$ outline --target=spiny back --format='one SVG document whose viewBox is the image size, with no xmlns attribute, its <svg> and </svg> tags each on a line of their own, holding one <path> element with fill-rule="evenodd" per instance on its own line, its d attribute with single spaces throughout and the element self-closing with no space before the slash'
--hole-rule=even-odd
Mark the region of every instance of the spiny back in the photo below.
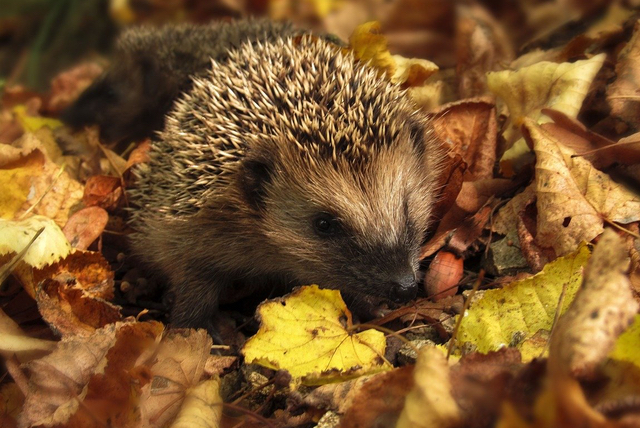
<svg viewBox="0 0 640 428">
<path fill-rule="evenodd" d="M 380 148 L 394 144 L 401 129 L 409 123 L 414 110 L 400 89 L 381 79 L 374 70 L 355 61 L 351 55 L 345 55 L 338 46 L 311 36 L 303 36 L 252 45 L 246 44 L 231 53 L 227 62 L 215 62 L 206 76 L 194 80 L 193 88 L 179 100 L 167 119 L 165 129 L 151 151 L 151 163 L 140 168 L 135 198 L 147 214 L 134 214 L 158 217 L 180 217 L 196 213 L 206 201 L 209 194 L 223 192 L 237 171 L 240 162 L 247 152 L 261 145 L 270 143 L 294 145 L 308 160 L 347 158 L 355 167 L 362 164 Z"/>
</svg>

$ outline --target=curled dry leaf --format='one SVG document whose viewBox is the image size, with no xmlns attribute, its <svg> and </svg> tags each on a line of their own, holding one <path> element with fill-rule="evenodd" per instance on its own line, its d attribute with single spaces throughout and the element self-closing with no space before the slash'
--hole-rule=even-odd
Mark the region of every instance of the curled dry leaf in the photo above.
<svg viewBox="0 0 640 428">
<path fill-rule="evenodd" d="M 24 407 L 19 420 L 21 426 L 64 424 L 86 427 L 110 425 L 124 427 L 140 426 L 140 413 L 137 405 L 141 387 L 150 381 L 144 374 L 147 370 L 137 362 L 138 356 L 153 347 L 163 328 L 161 323 L 121 323 L 111 324 L 87 337 L 75 337 L 63 338 L 56 350 L 46 357 L 28 363 L 25 367 L 29 376 L 29 386 Z"/>
<path fill-rule="evenodd" d="M 353 331 L 351 315 L 337 290 L 321 290 L 317 285 L 300 288 L 283 298 L 262 303 L 258 308 L 261 326 L 257 334 L 248 340 L 242 350 L 246 361 L 277 370 L 286 370 L 292 375 L 292 383 L 321 384 L 387 370 L 391 367 L 383 358 L 386 344 L 386 340 L 383 333 L 373 330 L 368 330 L 357 333 Z"/>
<path fill-rule="evenodd" d="M 468 167 L 465 176 L 465 181 L 470 181 L 493 178 L 493 169 L 496 158 L 497 128 L 495 106 L 489 98 L 476 98 L 447 104 L 442 106 L 431 114 L 434 132 L 437 137 L 446 144 L 454 152 L 462 156 Z"/>
<path fill-rule="evenodd" d="M 628 254 L 623 240 L 612 229 L 606 229 L 599 241 L 587 266 L 582 287 L 566 314 L 560 320 L 551 337 L 549 363 L 550 371 L 555 376 L 569 375 L 584 378 L 593 377 L 598 366 L 604 362 L 608 354 L 612 349 L 618 336 L 631 324 L 638 310 L 639 306 L 632 296 L 627 270 L 629 265 Z"/>
<path fill-rule="evenodd" d="M 397 423 L 397 428 L 436 427 L 444 428 L 458 426 L 460 422 L 460 410 L 452 394 L 452 389 L 449 377 L 449 370 L 448 363 L 442 350 L 429 346 L 420 349 L 414 372 L 414 386 L 406 397 L 404 408 Z"/>
<path fill-rule="evenodd" d="M 108 213 L 102 208 L 94 206 L 90 206 L 82 209 L 72 215 L 63 229 L 64 234 L 71 245 L 75 248 L 81 250 L 85 250 L 97 239 L 101 236 L 109 219 Z"/>
<path fill-rule="evenodd" d="M 319 388 L 332 388 L 334 392 L 332 398 L 331 405 L 323 408 L 336 409 L 338 413 L 344 414 L 341 420 L 341 426 L 350 427 L 372 427 L 377 425 L 392 426 L 397 420 L 404 405 L 406 396 L 414 384 L 414 367 L 406 366 L 387 372 L 353 380 L 336 385 L 326 385 Z M 340 386 L 349 383 L 347 392 Z"/>
</svg>

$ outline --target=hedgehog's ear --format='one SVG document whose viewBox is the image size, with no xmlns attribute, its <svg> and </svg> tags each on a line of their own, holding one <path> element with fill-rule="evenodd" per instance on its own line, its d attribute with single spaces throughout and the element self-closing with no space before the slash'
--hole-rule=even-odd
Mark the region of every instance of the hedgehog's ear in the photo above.
<svg viewBox="0 0 640 428">
<path fill-rule="evenodd" d="M 241 190 L 249 205 L 259 211 L 264 207 L 265 189 L 266 185 L 271 181 L 273 166 L 272 162 L 267 156 L 256 156 L 255 154 L 244 159 L 242 163 L 242 170 L 239 176 L 240 181 L 239 183 Z"/>
<path fill-rule="evenodd" d="M 423 123 L 414 120 L 410 120 L 407 125 L 410 140 L 413 145 L 414 149 L 419 156 L 421 156 L 425 153 L 426 149 L 428 134 L 428 129 Z"/>
</svg>

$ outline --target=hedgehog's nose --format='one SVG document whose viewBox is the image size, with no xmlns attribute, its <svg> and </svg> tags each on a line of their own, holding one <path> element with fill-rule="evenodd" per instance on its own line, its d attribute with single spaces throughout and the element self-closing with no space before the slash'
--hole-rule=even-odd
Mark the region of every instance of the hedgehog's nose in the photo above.
<svg viewBox="0 0 640 428">
<path fill-rule="evenodd" d="M 392 283 L 391 293 L 390 294 L 391 300 L 397 303 L 404 303 L 412 300 L 416 297 L 418 290 L 418 286 L 416 282 L 415 276 L 412 272 L 401 277 L 396 281 Z"/>
</svg>

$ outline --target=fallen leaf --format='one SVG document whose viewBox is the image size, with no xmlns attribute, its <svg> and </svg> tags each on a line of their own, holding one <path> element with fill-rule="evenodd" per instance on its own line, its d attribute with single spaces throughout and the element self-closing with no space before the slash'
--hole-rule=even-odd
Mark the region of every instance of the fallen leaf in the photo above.
<svg viewBox="0 0 640 428">
<path fill-rule="evenodd" d="M 560 297 L 564 293 L 565 297 L 560 312 L 564 313 L 569 306 L 582 281 L 582 270 L 591 254 L 584 244 L 575 253 L 558 259 L 546 265 L 542 271 L 533 277 L 514 282 L 498 290 L 487 290 L 481 299 L 474 303 L 465 314 L 460 326 L 457 339 L 460 346 L 468 342 L 474 345 L 478 352 L 486 353 L 511 345 L 520 345 L 540 330 L 550 331 Z M 526 362 L 541 355 L 543 348 L 529 348 L 525 354 L 522 348 L 522 361 Z"/>
<path fill-rule="evenodd" d="M 149 366 L 148 375 L 151 380 L 142 389 L 139 406 L 142 420 L 154 422 L 153 426 L 164 426 L 175 418 L 183 405 L 183 400 L 190 389 L 200 383 L 204 374 L 205 365 L 210 356 L 212 340 L 205 330 L 183 330 L 175 329 L 167 332 L 158 346 L 153 351 L 139 357 L 139 363 L 143 361 Z M 215 407 L 206 411 L 215 413 Z M 213 387 L 211 383 L 203 388 Z M 212 399 L 216 399 L 212 395 L 208 395 Z"/>
<path fill-rule="evenodd" d="M 219 378 L 215 378 L 204 381 L 193 387 L 187 390 L 182 406 L 175 420 L 171 425 L 172 428 L 212 428 L 219 427 L 222 414 L 222 400 L 219 394 L 220 382 Z"/>
<path fill-rule="evenodd" d="M 572 157 L 575 153 L 566 147 L 546 130 L 530 120 L 526 122 L 527 137 L 532 141 L 536 155 L 536 164 L 535 187 L 538 211 L 536 241 L 540 246 L 553 248 L 558 256 L 572 252 L 580 242 L 592 240 L 603 231 L 603 219 L 624 224 L 640 220 L 640 197 L 614 181 L 607 175 L 597 170 L 587 161 L 578 157 Z"/>
<path fill-rule="evenodd" d="M 420 349 L 414 372 L 414 385 L 406 398 L 404 408 L 395 427 L 401 428 L 420 427 L 458 427 L 460 422 L 460 410 L 451 393 L 452 388 L 449 378 L 449 367 L 444 354 L 441 350 L 434 347 L 427 346 Z"/>
<path fill-rule="evenodd" d="M 405 58 L 399 55 L 393 55 L 389 52 L 386 38 L 382 35 L 379 21 L 373 21 L 361 25 L 356 28 L 349 39 L 350 46 L 356 58 L 363 62 L 367 62 L 393 83 L 401 85 L 406 88 L 423 86 L 428 78 L 438 71 L 437 65 L 424 59 L 410 58 Z"/>
<path fill-rule="evenodd" d="M 109 219 L 108 213 L 102 208 L 94 206 L 89 206 L 78 211 L 71 216 L 64 227 L 63 232 L 72 247 L 82 250 L 86 250 L 93 242 L 101 236 Z"/>
<path fill-rule="evenodd" d="M 62 231 L 51 219 L 41 216 L 33 216 L 25 220 L 19 221 L 14 221 L 0 220 L 0 256 L 15 253 L 19 253 L 26 248 L 30 241 L 39 230 L 43 228 L 43 232 L 39 236 L 29 248 L 22 259 L 27 265 L 36 268 L 40 268 L 53 263 L 67 256 L 72 250 L 72 249 Z"/>
<path fill-rule="evenodd" d="M 560 319 L 551 337 L 548 363 L 552 376 L 568 375 L 583 379 L 596 377 L 596 368 L 604 362 L 620 334 L 631 324 L 639 309 L 639 305 L 633 298 L 627 273 L 629 265 L 628 252 L 622 239 L 612 229 L 606 229 L 600 238 L 585 270 L 583 284 L 567 312 Z"/>
<path fill-rule="evenodd" d="M 489 73 L 487 79 L 488 86 L 492 93 L 504 100 L 508 108 L 510 115 L 509 119 L 510 123 L 509 128 L 503 132 L 509 148 L 501 160 L 501 167 L 507 176 L 511 175 L 525 161 L 521 160 L 529 151 L 521 137 L 520 128 L 527 118 L 539 123 L 549 122 L 549 118 L 542 114 L 542 108 L 549 108 L 557 110 L 571 117 L 576 117 L 593 79 L 606 58 L 606 54 L 599 54 L 587 60 L 583 60 L 572 63 L 560 63 L 542 62 L 514 71 L 503 71 Z"/>
<path fill-rule="evenodd" d="M 373 330 L 354 333 L 350 313 L 337 290 L 321 290 L 316 285 L 300 288 L 284 298 L 266 302 L 259 306 L 258 313 L 261 320 L 261 326 L 257 334 L 248 340 L 242 350 L 246 361 L 277 370 L 286 369 L 291 375 L 294 383 L 320 384 L 387 370 L 391 367 L 383 358 L 386 342 L 383 333 Z"/>
<path fill-rule="evenodd" d="M 32 177 L 41 175 L 45 159 L 43 153 L 36 150 L 16 161 L 4 164 L 0 170 L 0 187 L 4 190 L 0 195 L 0 217 L 7 220 L 14 219 L 21 208 L 32 194 Z"/>
<path fill-rule="evenodd" d="M 491 100 L 482 98 L 475 98 L 447 104 L 440 107 L 431 114 L 433 127 L 435 135 L 457 154 L 461 155 L 468 166 L 464 181 L 472 181 L 493 178 L 493 169 L 496 158 L 497 128 L 495 106 Z"/>
<path fill-rule="evenodd" d="M 122 199 L 124 191 L 122 185 L 122 180 L 118 177 L 99 175 L 95 175 L 88 179 L 84 187 L 83 202 L 87 207 L 97 206 L 107 210 L 113 210 L 117 208 Z"/>
<path fill-rule="evenodd" d="M 404 366 L 391 371 L 360 378 L 334 385 L 323 385 L 317 389 L 326 388 L 333 392 L 328 406 L 323 407 L 334 409 L 343 416 L 340 424 L 345 427 L 371 427 L 380 424 L 384 426 L 394 426 L 404 405 L 406 396 L 414 385 L 414 366 Z"/>
<path fill-rule="evenodd" d="M 624 121 L 632 130 L 637 131 L 640 127 L 640 93 L 638 89 L 638 82 L 640 82 L 640 23 L 636 23 L 632 37 L 618 55 L 615 69 L 616 75 L 616 80 L 607 87 L 607 100 L 611 107 L 611 115 Z"/>
</svg>

